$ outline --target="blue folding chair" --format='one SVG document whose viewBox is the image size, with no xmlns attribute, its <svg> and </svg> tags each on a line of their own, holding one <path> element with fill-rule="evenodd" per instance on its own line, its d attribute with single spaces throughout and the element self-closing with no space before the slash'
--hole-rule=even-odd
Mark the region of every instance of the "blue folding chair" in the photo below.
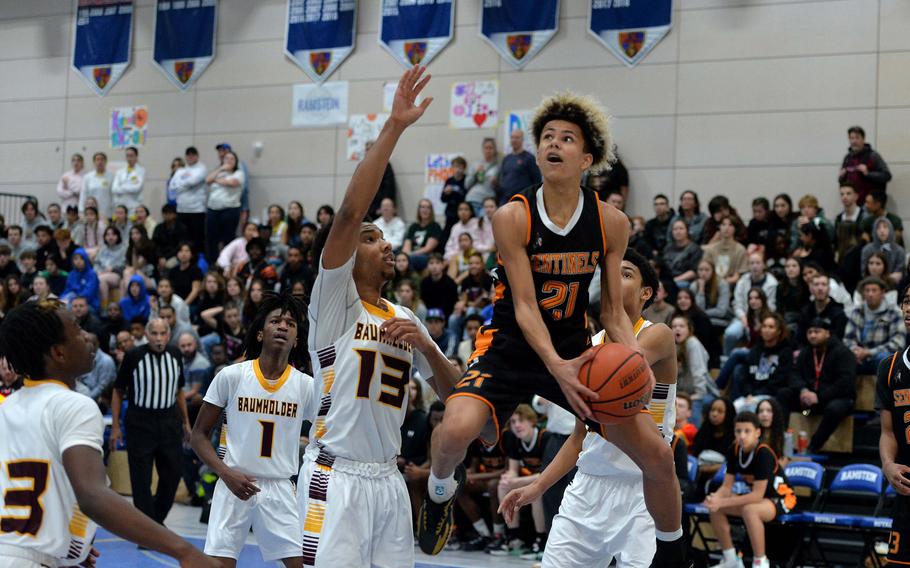
<svg viewBox="0 0 910 568">
<path fill-rule="evenodd" d="M 698 469 L 698 459 L 691 455 L 687 455 L 687 471 L 688 477 L 690 482 L 694 484 L 697 479 Z"/>
<path fill-rule="evenodd" d="M 804 488 L 810 492 L 809 498 L 812 502 L 799 506 L 803 511 L 816 512 L 819 508 L 825 473 L 825 468 L 820 464 L 813 462 L 805 462 L 801 461 L 792 463 L 785 468 L 785 472 L 788 483 L 793 489 Z M 797 542 L 803 542 L 806 534 L 807 524 L 803 522 L 803 512 L 793 512 L 779 516 L 773 523 L 796 525 L 798 531 Z M 794 567 L 801 553 L 801 547 L 795 545 L 785 564 L 789 568 Z"/>
<path fill-rule="evenodd" d="M 880 510 L 883 498 L 883 475 L 881 469 L 876 466 L 868 464 L 852 464 L 840 469 L 828 488 L 822 491 L 816 510 L 801 513 L 790 522 L 806 524 L 808 529 L 808 544 L 804 550 L 810 557 L 814 546 L 824 565 L 830 565 L 819 542 L 818 534 L 820 530 L 827 532 L 846 532 L 857 533 L 862 536 L 864 544 L 861 558 L 866 558 L 872 547 L 872 535 L 883 530 L 881 520 L 877 515 Z M 871 554 L 872 558 L 877 562 L 877 555 Z M 872 516 L 865 513 L 872 510 Z"/>
</svg>

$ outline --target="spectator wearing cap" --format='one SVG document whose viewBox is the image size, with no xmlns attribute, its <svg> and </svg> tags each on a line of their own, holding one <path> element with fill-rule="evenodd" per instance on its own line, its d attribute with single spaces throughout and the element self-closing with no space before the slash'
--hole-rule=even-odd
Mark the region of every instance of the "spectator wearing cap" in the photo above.
<svg viewBox="0 0 910 568">
<path fill-rule="evenodd" d="M 74 153 L 71 158 L 71 169 L 64 173 L 59 180 L 56 190 L 61 202 L 62 207 L 73 206 L 78 206 L 80 193 L 82 188 L 82 181 L 84 174 L 84 158 L 80 153 Z"/>
<path fill-rule="evenodd" d="M 180 243 L 188 241 L 189 236 L 187 227 L 180 222 L 176 207 L 171 204 L 165 204 L 162 208 L 162 222 L 157 225 L 152 234 L 152 240 L 158 250 L 159 270 L 176 266 L 177 262 L 176 256 Z"/>
<path fill-rule="evenodd" d="M 853 352 L 857 366 L 857 372 L 861 374 L 876 374 L 880 362 L 895 352 L 903 349 L 906 343 L 906 334 L 902 314 L 896 306 L 890 305 L 884 301 L 887 286 L 881 278 L 870 276 L 861 281 L 859 285 L 863 295 L 863 302 L 852 309 L 848 314 L 844 343 Z"/>
<path fill-rule="evenodd" d="M 107 163 L 107 155 L 102 152 L 96 152 L 93 157 L 94 170 L 84 175 L 82 182 L 82 188 L 79 195 L 78 207 L 80 212 L 84 211 L 89 198 L 95 198 L 99 214 L 104 219 L 110 218 L 112 211 L 112 191 L 113 175 L 106 169 Z"/>
<path fill-rule="evenodd" d="M 432 308 L 427 310 L 426 322 L 426 326 L 430 336 L 447 358 L 455 356 L 458 346 L 458 339 L 446 327 L 446 321 L 445 314 L 440 308 Z"/>
<path fill-rule="evenodd" d="M 244 161 L 240 160 L 238 166 L 244 177 L 240 201 L 240 219 L 234 233 L 239 234 L 249 217 L 249 178 L 248 169 Z M 232 146 L 226 142 L 222 142 L 215 147 L 218 154 L 220 163 L 224 161 L 224 156 L 228 151 L 232 151 Z"/>
<path fill-rule="evenodd" d="M 145 179 L 145 169 L 137 163 L 139 153 L 136 147 L 130 146 L 125 151 L 127 166 L 119 170 L 114 176 L 112 188 L 113 205 L 124 205 L 130 212 L 142 203 L 142 195 Z"/>
<path fill-rule="evenodd" d="M 235 236 L 240 219 L 241 207 L 241 196 L 246 176 L 239 166 L 239 160 L 236 154 L 231 150 L 226 150 L 221 163 L 218 168 L 210 172 L 205 180 L 209 187 L 206 215 L 206 258 L 216 258 L 220 249 L 229 243 Z"/>
<path fill-rule="evenodd" d="M 266 242 L 262 239 L 257 237 L 250 240 L 246 244 L 246 252 L 249 260 L 237 271 L 237 276 L 245 281 L 246 289 L 249 290 L 254 280 L 262 281 L 266 289 L 273 290 L 278 281 L 278 274 L 274 266 L 267 261 L 266 254 Z"/>
<path fill-rule="evenodd" d="M 851 126 L 848 130 L 849 149 L 842 162 L 838 177 L 840 183 L 849 183 L 858 190 L 861 204 L 867 195 L 875 191 L 885 191 L 886 187 L 892 176 L 887 164 L 879 153 L 873 149 L 865 140 L 865 130 L 859 126 Z"/>
<path fill-rule="evenodd" d="M 789 388 L 781 390 L 781 404 L 790 411 L 797 412 L 801 410 L 805 415 L 821 415 L 822 419 L 809 444 L 809 453 L 817 453 L 837 428 L 841 421 L 850 415 L 854 409 L 856 364 L 856 359 L 847 347 L 838 339 L 831 334 L 831 322 L 824 318 L 816 318 L 809 323 L 807 334 L 808 348 L 802 349 L 793 368 Z"/>
<path fill-rule="evenodd" d="M 198 149 L 191 146 L 186 149 L 185 153 L 186 165 L 176 170 L 169 181 L 169 190 L 176 192 L 176 208 L 178 220 L 186 226 L 188 234 L 188 240 L 193 243 L 196 248 L 194 252 L 203 252 L 205 240 L 206 206 L 206 184 L 207 167 L 199 159 Z"/>
</svg>

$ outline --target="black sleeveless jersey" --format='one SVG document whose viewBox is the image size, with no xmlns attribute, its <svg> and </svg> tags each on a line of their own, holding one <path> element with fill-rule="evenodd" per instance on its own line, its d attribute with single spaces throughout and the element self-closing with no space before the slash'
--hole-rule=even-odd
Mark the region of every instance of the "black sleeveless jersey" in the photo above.
<svg viewBox="0 0 910 568">
<path fill-rule="evenodd" d="M 891 414 L 893 431 L 898 445 L 898 454 L 895 462 L 905 465 L 910 465 L 910 408 L 910 348 L 898 352 L 883 360 L 878 369 L 876 385 L 876 406 L 882 410 L 889 410 Z"/>
<path fill-rule="evenodd" d="M 542 203 L 538 204 L 537 193 L 543 191 L 540 186 L 533 186 L 512 197 L 511 201 L 520 201 L 527 210 L 529 222 L 525 240 L 538 307 L 557 353 L 564 359 L 578 357 L 589 344 L 586 314 L 588 306 L 588 289 L 595 271 L 605 253 L 606 242 L 599 202 L 595 194 L 589 189 L 581 188 L 580 206 L 563 230 L 550 223 Z M 541 360 L 525 339 L 516 319 L 512 291 L 505 268 L 500 259 L 494 271 L 495 295 L 492 320 L 479 337 L 489 342 L 489 348 L 523 368 L 540 368 Z M 481 355 L 483 350 L 479 349 L 474 355 Z"/>
</svg>

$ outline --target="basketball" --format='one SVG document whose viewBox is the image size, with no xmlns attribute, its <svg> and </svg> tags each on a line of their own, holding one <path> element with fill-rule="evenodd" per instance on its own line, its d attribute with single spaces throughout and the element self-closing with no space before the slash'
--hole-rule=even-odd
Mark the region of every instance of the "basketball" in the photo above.
<svg viewBox="0 0 910 568">
<path fill-rule="evenodd" d="M 594 357 L 581 367 L 579 375 L 580 382 L 598 394 L 598 400 L 587 401 L 596 421 L 602 424 L 609 425 L 617 424 L 627 420 L 639 413 L 650 400 L 651 394 L 650 374 L 643 356 L 624 345 L 615 343 L 609 343 L 593 347 Z"/>
</svg>

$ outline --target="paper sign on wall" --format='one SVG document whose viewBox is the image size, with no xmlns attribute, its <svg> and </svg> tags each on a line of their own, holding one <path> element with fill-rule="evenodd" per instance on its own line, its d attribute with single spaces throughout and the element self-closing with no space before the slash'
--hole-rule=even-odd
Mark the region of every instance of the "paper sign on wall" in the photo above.
<svg viewBox="0 0 910 568">
<path fill-rule="evenodd" d="M 307 127 L 330 126 L 348 123 L 348 82 L 342 82 L 329 82 L 321 84 L 299 84 L 293 86 L 292 117 L 292 125 L 296 127 Z"/>
<path fill-rule="evenodd" d="M 498 121 L 498 81 L 476 81 L 453 84 L 450 103 L 450 126 L 459 129 L 471 129 L 495 127 Z"/>
<path fill-rule="evenodd" d="M 122 149 L 132 146 L 139 146 L 144 145 L 147 137 L 148 115 L 148 110 L 146 106 L 137 106 L 133 107 L 119 107 L 111 109 L 110 129 L 110 148 L 115 149 Z"/>
<path fill-rule="evenodd" d="M 425 168 L 425 198 L 429 199 L 433 204 L 434 212 L 438 215 L 445 211 L 445 204 L 441 200 L 441 196 L 446 180 L 454 174 L 454 168 L 451 163 L 453 159 L 459 156 L 464 156 L 464 153 L 436 153 L 426 155 Z"/>
<path fill-rule="evenodd" d="M 367 142 L 375 140 L 378 136 L 385 122 L 388 118 L 388 114 L 353 114 L 348 121 L 347 144 L 347 159 L 353 161 L 358 161 L 362 159 L 364 155 Z"/>
</svg>

